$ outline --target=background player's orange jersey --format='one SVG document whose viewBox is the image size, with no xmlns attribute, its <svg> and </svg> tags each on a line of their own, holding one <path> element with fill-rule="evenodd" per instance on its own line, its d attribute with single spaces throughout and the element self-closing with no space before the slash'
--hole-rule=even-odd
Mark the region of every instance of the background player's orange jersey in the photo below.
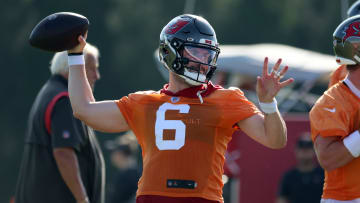
<svg viewBox="0 0 360 203">
<path fill-rule="evenodd" d="M 201 103 L 195 93 L 193 98 L 178 96 L 171 96 L 165 91 L 157 92 L 151 91 L 134 93 L 120 99 L 117 103 L 128 124 L 135 134 L 142 149 L 143 161 L 143 174 L 139 181 L 138 195 L 158 195 L 174 197 L 199 197 L 222 202 L 222 177 L 225 151 L 233 133 L 236 129 L 235 124 L 239 121 L 260 112 L 255 105 L 248 101 L 242 92 L 238 89 L 220 89 L 210 85 Z"/>
<path fill-rule="evenodd" d="M 331 73 L 328 87 L 330 88 L 330 87 L 343 80 L 344 80 L 348 73 L 346 66 L 347 65 L 340 65 L 338 68 Z"/>
<path fill-rule="evenodd" d="M 313 142 L 319 135 L 324 137 L 339 136 L 341 140 L 356 130 L 360 129 L 360 99 L 342 82 L 336 84 L 326 91 L 323 96 L 319 98 L 315 105 L 310 112 L 311 131 Z M 322 198 L 328 199 L 327 198 L 339 200 L 350 200 L 360 198 L 360 158 L 356 158 L 344 166 L 331 171 L 325 171 L 325 177 L 324 190 Z"/>
</svg>

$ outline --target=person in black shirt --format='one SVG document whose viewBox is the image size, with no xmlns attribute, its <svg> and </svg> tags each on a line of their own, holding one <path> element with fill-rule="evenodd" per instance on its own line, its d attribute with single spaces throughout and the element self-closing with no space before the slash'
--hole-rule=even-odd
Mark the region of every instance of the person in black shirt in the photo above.
<svg viewBox="0 0 360 203">
<path fill-rule="evenodd" d="M 295 155 L 297 162 L 296 166 L 285 173 L 280 183 L 277 200 L 276 203 L 319 203 L 321 198 L 322 190 L 323 186 L 324 174 L 323 169 L 316 163 L 315 158 L 315 152 L 313 148 L 313 144 L 310 137 L 310 134 L 306 133 L 300 136 L 296 144 L 295 151 Z"/>
<path fill-rule="evenodd" d="M 139 146 L 136 139 L 135 135 L 130 130 L 129 132 L 116 138 L 116 139 L 109 141 L 105 144 L 107 149 L 111 150 L 111 161 L 112 165 L 117 169 L 114 175 L 111 179 L 108 189 L 108 194 L 107 203 L 135 203 L 137 199 L 135 199 L 138 183 L 141 173 L 141 169 L 139 165 Z"/>
<path fill-rule="evenodd" d="M 73 113 L 68 95 L 68 82 L 67 80 L 69 71 L 67 51 L 56 53 L 52 59 L 50 68 L 52 75 L 48 81 L 43 86 L 37 96 L 30 111 L 25 139 L 25 144 L 21 166 L 16 188 L 15 199 L 15 203 L 104 203 L 104 187 L 105 181 L 104 162 L 101 151 L 93 130 L 77 119 L 73 117 Z M 98 64 L 99 52 L 97 48 L 88 43 L 84 50 L 86 72 L 89 83 L 93 90 L 95 82 L 101 77 L 98 70 Z"/>
</svg>

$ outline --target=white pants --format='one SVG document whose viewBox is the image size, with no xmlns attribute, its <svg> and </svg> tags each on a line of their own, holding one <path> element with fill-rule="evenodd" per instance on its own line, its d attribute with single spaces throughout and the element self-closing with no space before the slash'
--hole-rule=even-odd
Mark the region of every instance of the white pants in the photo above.
<svg viewBox="0 0 360 203">
<path fill-rule="evenodd" d="M 360 198 L 357 199 L 344 201 L 343 201 L 331 199 L 321 199 L 321 203 L 360 203 Z"/>
</svg>

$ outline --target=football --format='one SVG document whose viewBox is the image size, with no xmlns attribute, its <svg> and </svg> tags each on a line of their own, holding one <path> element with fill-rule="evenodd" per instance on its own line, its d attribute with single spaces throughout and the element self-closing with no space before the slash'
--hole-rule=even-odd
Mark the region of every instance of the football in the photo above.
<svg viewBox="0 0 360 203">
<path fill-rule="evenodd" d="M 30 35 L 29 40 L 31 46 L 44 50 L 52 52 L 58 52 L 68 50 L 73 48 L 79 43 L 77 38 L 80 35 L 84 36 L 88 29 L 89 21 L 86 17 L 76 13 L 68 12 L 58 12 L 50 15 L 41 20 L 33 29 Z"/>
</svg>

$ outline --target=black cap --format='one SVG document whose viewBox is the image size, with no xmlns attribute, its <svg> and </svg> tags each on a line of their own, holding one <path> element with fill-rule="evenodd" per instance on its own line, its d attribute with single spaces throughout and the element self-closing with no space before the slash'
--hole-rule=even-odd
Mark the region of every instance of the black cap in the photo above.
<svg viewBox="0 0 360 203">
<path fill-rule="evenodd" d="M 138 146 L 135 135 L 131 132 L 128 132 L 124 134 L 119 136 L 112 140 L 109 140 L 105 142 L 105 148 L 111 151 L 119 151 L 124 153 L 124 154 L 129 156 L 137 151 L 137 146 Z"/>
<path fill-rule="evenodd" d="M 302 149 L 309 148 L 313 148 L 313 144 L 311 140 L 305 140 L 299 139 L 296 144 L 297 148 L 304 148 Z"/>
</svg>

